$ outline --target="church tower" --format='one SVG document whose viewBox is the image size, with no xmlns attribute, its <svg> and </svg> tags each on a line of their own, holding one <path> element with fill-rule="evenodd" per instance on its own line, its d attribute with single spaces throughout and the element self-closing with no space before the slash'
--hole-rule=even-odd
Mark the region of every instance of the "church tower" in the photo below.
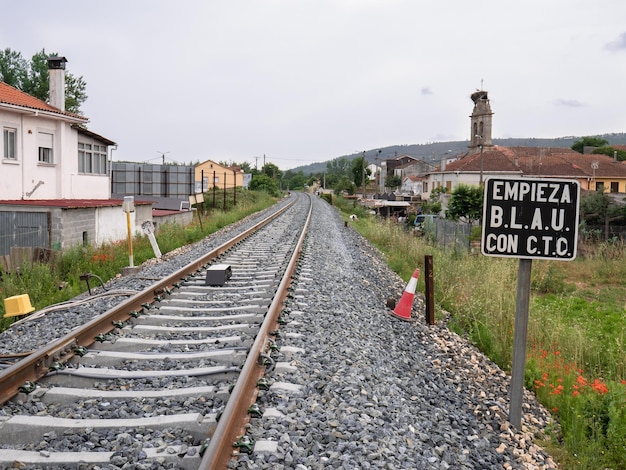
<svg viewBox="0 0 626 470">
<path fill-rule="evenodd" d="M 491 109 L 487 91 L 480 90 L 472 93 L 471 98 L 474 103 L 473 111 L 470 117 L 471 121 L 471 135 L 469 149 L 475 149 L 481 146 L 493 146 L 492 139 L 492 119 L 493 113 Z"/>
</svg>

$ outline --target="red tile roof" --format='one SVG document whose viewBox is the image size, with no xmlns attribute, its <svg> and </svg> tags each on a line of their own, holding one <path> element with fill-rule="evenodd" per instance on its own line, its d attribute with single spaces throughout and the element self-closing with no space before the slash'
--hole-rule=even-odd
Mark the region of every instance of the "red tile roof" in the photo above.
<svg viewBox="0 0 626 470">
<path fill-rule="evenodd" d="M 56 114 L 86 121 L 88 120 L 87 118 L 76 114 L 66 112 L 54 107 L 43 101 L 38 99 L 7 84 L 0 81 L 0 103 L 3 103 L 19 107 L 49 112 Z"/>
<path fill-rule="evenodd" d="M 482 156 L 482 167 L 484 172 L 508 172 L 522 174 L 528 176 L 559 177 L 579 178 L 590 177 L 626 177 L 626 164 L 616 161 L 611 157 L 604 155 L 585 155 L 566 148 L 516 147 L 506 147 L 494 146 L 484 148 Z M 462 155 L 460 159 L 447 164 L 444 171 L 450 173 L 457 172 L 480 172 L 481 156 L 480 150 L 474 149 Z M 594 171 L 592 162 L 597 162 L 597 167 Z"/>
<path fill-rule="evenodd" d="M 67 209 L 78 208 L 105 207 L 109 207 L 122 206 L 124 200 L 118 199 L 51 199 L 49 200 L 0 200 L 0 205 L 40 206 L 47 207 L 58 207 Z M 135 200 L 134 205 L 146 205 L 153 203 L 149 201 L 139 201 Z"/>
<path fill-rule="evenodd" d="M 423 180 L 423 177 L 412 175 L 410 175 L 406 177 L 403 179 L 405 180 L 407 179 L 413 182 L 418 182 Z"/>
</svg>

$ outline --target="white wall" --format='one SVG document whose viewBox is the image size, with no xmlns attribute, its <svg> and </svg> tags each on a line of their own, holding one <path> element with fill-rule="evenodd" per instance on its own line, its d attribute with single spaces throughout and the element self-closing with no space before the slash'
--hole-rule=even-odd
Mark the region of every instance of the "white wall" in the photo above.
<svg viewBox="0 0 626 470">
<path fill-rule="evenodd" d="M 95 241 L 96 246 L 106 243 L 124 240 L 128 238 L 128 232 L 127 215 L 120 206 L 115 207 L 102 207 L 97 209 L 95 218 L 97 239 Z M 130 224 L 133 235 L 139 235 L 143 234 L 141 224 L 148 220 L 152 221 L 152 210 L 151 205 L 142 205 L 140 206 L 135 206 L 135 211 L 130 213 Z"/>
<path fill-rule="evenodd" d="M 2 110 L 0 114 L 0 128 L 9 127 L 17 129 L 17 140 L 16 144 L 17 160 L 4 160 L 4 153 L 0 154 L 0 199 L 8 200 L 25 199 L 108 199 L 110 195 L 109 175 L 86 175 L 78 173 L 78 132 L 72 128 L 70 123 L 62 120 L 33 114 L 23 114 Z M 53 135 L 53 163 L 49 164 L 39 162 L 38 151 L 41 132 Z M 0 150 L 4 150 L 0 144 Z"/>
<path fill-rule="evenodd" d="M 16 144 L 17 160 L 4 160 L 4 147 L 3 143 L 0 146 L 0 199 L 16 199 L 15 194 L 21 195 L 21 180 L 23 176 L 23 169 L 20 163 L 21 157 L 21 118 L 19 114 L 6 112 L 0 109 L 0 128 L 4 129 L 5 127 L 17 129 L 17 140 Z M 0 139 L 3 142 L 3 132 Z"/>
<path fill-rule="evenodd" d="M 408 178 L 405 178 L 402 183 L 400 190 L 403 193 L 408 193 L 412 191 L 415 194 L 420 194 L 422 191 L 422 182 L 420 181 L 412 181 Z"/>
</svg>

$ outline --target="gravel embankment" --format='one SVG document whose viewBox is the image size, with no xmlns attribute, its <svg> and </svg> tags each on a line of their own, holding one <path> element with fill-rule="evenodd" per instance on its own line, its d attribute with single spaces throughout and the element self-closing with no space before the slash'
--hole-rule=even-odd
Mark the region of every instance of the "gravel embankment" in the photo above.
<svg viewBox="0 0 626 470">
<path fill-rule="evenodd" d="M 278 417 L 252 419 L 250 434 L 256 441 L 275 441 L 267 446 L 271 451 L 240 455 L 237 469 L 308 469 L 557 469 L 550 456 L 532 441 L 550 423 L 550 416 L 527 391 L 524 396 L 523 432 L 517 432 L 508 422 L 508 376 L 467 342 L 441 325 L 429 326 L 422 320 L 424 310 L 421 294 L 417 293 L 413 314 L 419 317 L 417 322 L 405 322 L 389 315 L 386 306 L 387 297 L 401 297 L 406 284 L 385 265 L 376 249 L 343 222 L 335 211 L 320 199 L 316 199 L 312 224 L 303 254 L 297 288 L 283 316 L 291 321 L 281 328 L 279 344 L 303 349 L 276 354 L 277 361 L 289 361 L 296 369 L 271 373 L 270 380 L 301 385 L 300 394 L 280 388 L 261 391 L 258 402 L 262 409 L 272 409 Z"/>
</svg>

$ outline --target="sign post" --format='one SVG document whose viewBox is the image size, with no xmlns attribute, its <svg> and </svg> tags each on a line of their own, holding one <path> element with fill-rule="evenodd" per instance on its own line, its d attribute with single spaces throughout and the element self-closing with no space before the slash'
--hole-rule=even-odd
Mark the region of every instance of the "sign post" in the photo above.
<svg viewBox="0 0 626 470">
<path fill-rule="evenodd" d="M 526 355 L 526 348 L 532 259 L 546 259 L 570 261 L 575 259 L 577 250 L 580 186 L 577 180 L 538 178 L 509 179 L 503 178 L 488 178 L 484 190 L 483 225 L 481 244 L 481 252 L 486 256 L 519 258 L 518 278 L 510 398 L 509 420 L 517 429 L 521 429 L 522 400 Z"/>
</svg>

